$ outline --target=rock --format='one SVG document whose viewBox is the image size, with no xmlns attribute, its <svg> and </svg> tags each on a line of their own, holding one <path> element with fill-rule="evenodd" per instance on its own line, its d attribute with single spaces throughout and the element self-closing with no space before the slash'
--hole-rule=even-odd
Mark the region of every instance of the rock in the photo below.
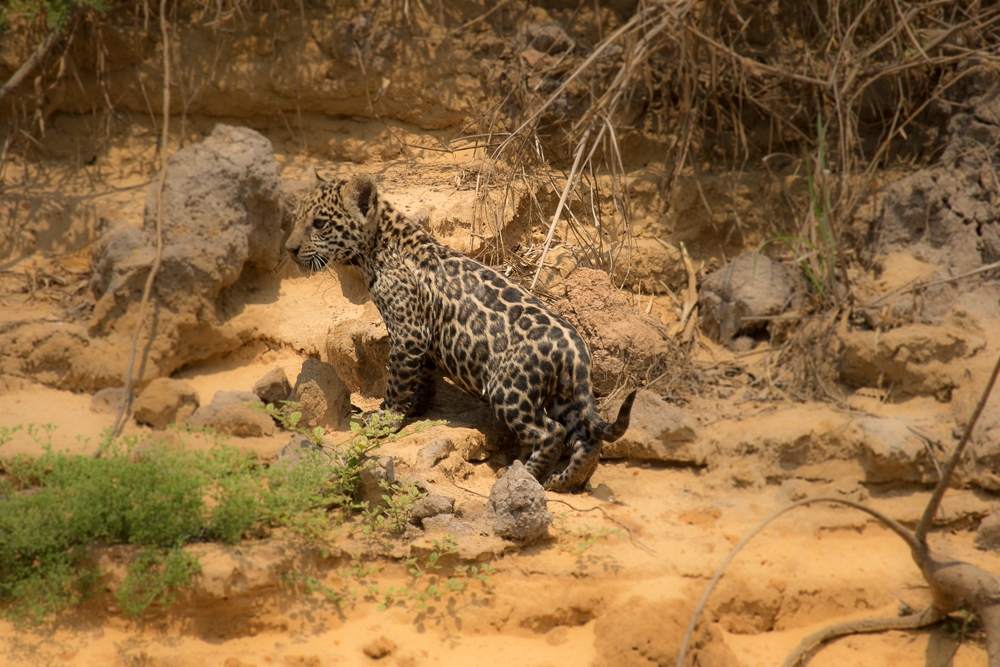
<svg viewBox="0 0 1000 667">
<path fill-rule="evenodd" d="M 475 521 L 483 512 L 485 508 L 485 503 L 477 498 L 456 502 L 453 513 L 458 518 L 470 521 Z"/>
<path fill-rule="evenodd" d="M 666 357 L 670 354 L 670 346 L 647 320 L 632 311 L 627 297 L 614 288 L 605 272 L 578 267 L 566 282 L 567 297 L 553 305 L 551 310 L 571 323 L 587 342 L 591 351 L 594 371 L 593 376 L 595 391 L 599 396 L 611 392 L 624 376 L 644 377 Z"/>
<path fill-rule="evenodd" d="M 243 391 L 217 391 L 209 405 L 198 408 L 190 418 L 189 423 L 194 428 L 211 428 L 218 432 L 239 437 L 256 437 L 273 435 L 277 429 L 271 417 L 248 406 L 247 403 L 259 403 L 259 399 L 253 392 Z"/>
<path fill-rule="evenodd" d="M 181 381 L 169 378 L 157 378 L 150 382 L 133 403 L 133 415 L 137 423 L 149 425 L 156 429 L 164 429 L 170 423 L 185 423 L 199 407 L 197 393 L 187 384 Z"/>
<path fill-rule="evenodd" d="M 337 430 L 345 423 L 351 410 L 350 395 L 347 387 L 330 365 L 314 359 L 306 359 L 291 394 L 291 400 L 299 403 L 302 416 L 301 425 L 309 427 L 321 426 L 328 429 Z"/>
<path fill-rule="evenodd" d="M 322 451 L 322 448 L 309 439 L 299 434 L 295 434 L 289 443 L 278 452 L 276 458 L 279 463 L 290 466 L 294 466 L 305 457 L 312 452 Z"/>
<path fill-rule="evenodd" d="M 519 39 L 519 45 L 526 49 L 532 49 L 541 53 L 554 54 L 572 50 L 575 45 L 574 41 L 565 31 L 561 23 L 555 22 L 544 22 L 523 25 L 520 30 Z"/>
<path fill-rule="evenodd" d="M 98 391 L 94 394 L 89 407 L 91 411 L 100 414 L 115 414 L 120 411 L 125 397 L 124 387 L 109 387 Z"/>
<path fill-rule="evenodd" d="M 329 363 L 352 392 L 357 392 L 367 397 L 383 397 L 385 393 L 389 347 L 388 334 L 385 325 L 362 320 L 341 320 L 331 326 L 326 342 L 327 355 Z"/>
<path fill-rule="evenodd" d="M 985 550 L 1000 551 L 1000 512 L 996 508 L 981 522 L 974 538 L 974 542 L 977 548 Z"/>
<path fill-rule="evenodd" d="M 863 435 L 862 448 L 862 463 L 864 467 L 866 481 L 874 483 L 893 481 L 931 481 L 936 478 L 936 471 L 927 456 L 927 448 L 924 442 L 907 428 L 906 423 L 902 419 L 871 417 L 865 417 L 858 420 L 858 425 Z"/>
<path fill-rule="evenodd" d="M 973 439 L 969 447 L 969 459 L 971 459 L 971 470 L 967 471 L 969 481 L 984 489 L 996 493 L 1000 492 L 1000 442 L 997 438 L 998 430 L 998 425 L 995 420 L 991 425 L 985 417 L 993 417 L 994 419 L 998 416 L 995 409 L 991 411 L 989 407 L 984 412 L 974 431 Z"/>
<path fill-rule="evenodd" d="M 758 253 L 749 252 L 737 257 L 725 267 L 706 277 L 699 290 L 700 322 L 705 333 L 716 342 L 729 345 L 739 336 L 753 335 L 768 332 L 770 321 L 759 318 L 780 315 L 793 306 L 800 289 L 797 275 L 793 270 Z"/>
<path fill-rule="evenodd" d="M 421 499 L 416 503 L 411 511 L 411 519 L 417 521 L 443 514 L 452 514 L 455 504 L 455 499 L 451 497 L 436 495 L 428 495 Z"/>
<path fill-rule="evenodd" d="M 686 630 L 686 625 L 694 607 L 690 601 L 676 599 L 662 600 L 649 600 L 641 596 L 635 595 L 598 618 L 594 626 L 594 642 L 597 658 L 593 663 L 595 667 L 646 667 L 652 665 L 673 665 L 677 658 Z"/>
<path fill-rule="evenodd" d="M 538 283 L 542 292 L 557 300 L 567 297 L 567 281 L 577 268 L 598 269 L 602 266 L 614 266 L 611 281 L 614 286 L 624 286 L 646 295 L 664 293 L 664 288 L 682 284 L 687 277 L 680 250 L 655 238 L 634 238 L 624 242 L 618 242 L 608 245 L 600 255 L 593 249 L 577 248 L 561 245 L 547 252 Z M 629 261 L 618 261 L 625 256 L 629 257 Z"/>
<path fill-rule="evenodd" d="M 853 224 L 859 248 L 884 255 L 902 248 L 911 248 L 935 264 L 944 265 L 943 275 L 957 275 L 1000 259 L 996 233 L 998 219 L 995 182 L 982 178 L 983 170 L 991 169 L 992 152 L 977 148 L 981 146 L 995 146 L 1000 139 L 1000 128 L 993 117 L 999 98 L 994 86 L 985 96 L 968 98 L 962 112 L 954 114 L 948 123 L 948 138 L 940 158 L 932 167 L 915 172 L 884 187 L 858 214 Z"/>
<path fill-rule="evenodd" d="M 704 462 L 704 455 L 696 444 L 696 421 L 683 411 L 670 405 L 652 391 L 642 390 L 637 395 L 632 410 L 629 428 L 620 440 L 603 444 L 601 456 L 605 458 L 624 458 L 700 464 Z M 610 413 L 616 415 L 620 400 Z"/>
<path fill-rule="evenodd" d="M 255 383 L 253 388 L 253 392 L 265 404 L 273 404 L 277 406 L 283 401 L 287 400 L 291 392 L 291 387 L 284 371 L 281 367 L 276 367 Z"/>
<path fill-rule="evenodd" d="M 43 384 L 76 391 L 92 391 L 111 386 L 123 386 L 128 346 L 127 340 L 117 349 L 91 339 L 85 326 L 74 323 L 32 321 L 21 324 L 14 323 L 0 330 L 0 373 L 30 377 Z M 114 368 L 116 361 L 122 368 Z"/>
<path fill-rule="evenodd" d="M 360 475 L 361 479 L 360 486 L 355 495 L 359 501 L 368 502 L 369 506 L 382 505 L 386 504 L 382 495 L 387 493 L 382 483 L 389 485 L 396 483 L 396 479 L 394 459 L 388 455 L 376 458 L 369 458 L 362 462 Z"/>
<path fill-rule="evenodd" d="M 457 519 L 453 514 L 445 513 L 422 519 L 421 524 L 426 531 L 451 535 L 473 535 L 479 532 L 475 524 Z"/>
<path fill-rule="evenodd" d="M 846 333 L 840 337 L 843 344 L 840 378 L 852 387 L 871 387 L 892 386 L 894 394 L 909 395 L 931 395 L 944 402 L 950 401 L 953 389 L 961 384 L 965 366 L 956 362 L 972 357 L 986 346 L 984 338 L 966 329 L 947 323 L 932 325 L 910 324 L 887 331 L 858 331 Z"/>
<path fill-rule="evenodd" d="M 630 249 L 621 249 L 617 243 L 605 253 L 605 265 L 612 264 L 612 257 L 622 257 L 621 251 L 630 252 L 630 261 L 614 261 L 613 280 L 615 285 L 625 284 L 645 295 L 664 293 L 664 288 L 682 286 L 686 284 L 687 275 L 681 252 L 676 248 L 668 244 L 661 243 L 659 238 L 632 238 Z"/>
<path fill-rule="evenodd" d="M 157 315 L 156 332 L 143 356 L 146 377 L 165 377 L 188 362 L 233 350 L 246 342 L 245 334 L 227 323 L 239 313 L 227 301 L 226 289 L 238 282 L 251 282 L 257 276 L 270 276 L 279 258 L 283 216 L 287 215 L 281 203 L 282 186 L 270 141 L 254 130 L 218 125 L 206 141 L 188 146 L 170 157 L 162 192 L 163 258 L 151 296 Z M 154 261 L 160 175 L 156 176 L 147 196 L 142 229 L 127 225 L 115 227 L 96 245 L 93 260 L 95 270 L 89 286 L 97 302 L 88 328 L 89 350 L 78 363 L 86 364 L 90 355 L 104 363 L 103 375 L 125 376 L 128 354 L 111 354 L 108 347 L 135 330 L 144 283 Z"/>
<path fill-rule="evenodd" d="M 737 655 L 727 642 L 727 637 L 716 623 L 706 626 L 697 636 L 694 646 L 696 653 L 695 663 L 700 667 L 742 667 L 743 663 L 738 659 Z"/>
<path fill-rule="evenodd" d="M 477 424 L 478 428 L 451 428 L 450 433 L 450 439 L 454 445 L 455 451 L 466 461 L 486 461 L 498 448 L 497 439 L 506 437 L 508 431 L 503 430 L 498 438 L 487 438 L 489 430 Z"/>
<path fill-rule="evenodd" d="M 253 324 L 236 324 L 242 308 L 233 308 L 233 294 L 227 290 L 239 281 L 244 286 L 272 279 L 280 250 L 282 219 L 290 214 L 282 200 L 282 184 L 270 142 L 254 130 L 218 125 L 206 141 L 186 147 L 171 156 L 163 189 L 163 259 L 150 297 L 156 314 L 156 330 L 142 354 L 143 377 L 133 378 L 140 383 L 149 378 L 166 377 L 187 363 L 239 348 L 254 332 Z M 92 249 L 93 274 L 89 286 L 96 303 L 88 326 L 67 322 L 26 322 L 0 331 L 0 372 L 30 376 L 45 384 L 80 392 L 125 385 L 131 335 L 137 327 L 143 287 L 154 260 L 160 175 L 149 188 L 142 227 L 125 222 L 108 226 Z"/>
<path fill-rule="evenodd" d="M 486 511 L 488 521 L 492 521 L 493 529 L 496 535 L 516 541 L 525 542 L 533 540 L 547 533 L 548 526 L 552 523 L 553 517 L 547 509 L 547 501 L 544 489 L 534 477 L 528 473 L 520 461 L 515 461 L 492 487 Z"/>
<path fill-rule="evenodd" d="M 377 660 L 389 655 L 396 650 L 396 644 L 392 641 L 383 635 L 364 646 L 363 652 L 373 659 Z"/>
<path fill-rule="evenodd" d="M 417 470 L 429 470 L 440 461 L 450 455 L 455 449 L 455 445 L 449 437 L 441 437 L 432 441 L 420 449 L 417 454 L 417 460 L 415 466 Z"/>
<path fill-rule="evenodd" d="M 614 504 L 619 502 L 617 495 L 611 487 L 603 482 L 594 487 L 591 493 L 592 497 L 598 500 Z"/>
</svg>

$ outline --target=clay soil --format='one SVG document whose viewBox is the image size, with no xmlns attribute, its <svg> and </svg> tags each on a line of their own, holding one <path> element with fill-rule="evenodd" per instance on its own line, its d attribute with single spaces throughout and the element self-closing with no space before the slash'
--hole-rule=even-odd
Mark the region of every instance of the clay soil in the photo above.
<svg viewBox="0 0 1000 667">
<path fill-rule="evenodd" d="M 673 461 L 634 457 L 604 460 L 583 494 L 548 494 L 556 521 L 545 538 L 523 547 L 462 541 L 463 563 L 490 562 L 497 574 L 424 610 L 398 605 L 382 611 L 356 582 L 356 600 L 336 603 L 289 584 L 284 574 L 297 569 L 333 586 L 361 543 L 345 536 L 341 552 L 323 558 L 279 532 L 232 546 L 194 545 L 204 568 L 197 584 L 168 607 L 129 621 L 106 591 L 35 629 L 0 621 L 0 663 L 12 665 L 301 666 L 364 665 L 672 665 L 692 611 L 712 574 L 736 543 L 769 514 L 793 500 L 815 495 L 836 495 L 869 503 L 912 528 L 929 498 L 935 465 L 923 454 L 893 463 L 871 446 L 874 422 L 901 424 L 940 461 L 956 442 L 1000 343 L 994 304 L 978 313 L 938 307 L 917 375 L 883 383 L 879 373 L 839 388 L 846 400 L 792 400 L 766 388 L 784 372 L 769 341 L 756 341 L 739 353 L 699 335 L 683 357 L 684 375 L 665 397 L 689 419 L 696 435 Z M 0 332 L 35 323 L 86 324 L 93 246 L 111 225 L 138 223 L 157 163 L 156 131 L 129 66 L 120 69 L 118 111 L 83 111 L 73 92 L 47 112 L 44 135 L 4 154 L 0 187 L 6 248 L 0 248 Z M 253 127 L 271 141 L 283 183 L 304 182 L 311 167 L 330 178 L 371 171 L 385 196 L 409 213 L 428 214 L 435 234 L 464 251 L 475 245 L 467 224 L 476 196 L 471 155 L 438 150 L 479 101 L 477 78 L 458 76 L 451 88 L 442 87 L 430 62 L 413 62 L 404 88 L 426 105 L 429 94 L 446 96 L 422 120 L 397 97 L 373 119 L 363 95 L 353 94 L 356 107 L 326 111 L 304 93 L 300 115 L 268 105 L 284 83 L 247 68 L 260 94 L 240 110 L 224 93 L 235 65 L 220 63 L 216 81 L 201 91 L 182 67 L 179 85 L 193 102 L 175 115 L 171 152 L 204 139 L 218 122 Z M 870 517 L 846 508 L 815 506 L 786 515 L 764 531 L 735 559 L 709 601 L 696 640 L 698 665 L 777 666 L 804 636 L 832 623 L 897 615 L 902 607 L 923 609 L 931 596 L 903 541 Z M 246 390 L 276 365 L 295 379 L 305 359 L 323 358 L 330 322 L 379 317 L 356 284 L 334 271 L 306 277 L 284 262 L 260 290 L 231 294 L 245 336 L 228 350 L 186 363 L 171 375 L 193 386 L 204 406 L 218 390 Z M 477 403 L 446 387 L 426 416 L 451 422 L 385 447 L 404 473 L 432 438 L 484 439 L 499 446 L 426 475 L 427 486 L 474 513 L 504 466 L 518 454 L 510 439 L 464 419 Z M 40 367 L 33 373 L 0 375 L 0 426 L 55 423 L 54 448 L 89 453 L 115 415 L 92 409 L 93 386 L 66 387 Z M 919 631 L 859 635 L 833 641 L 808 662 L 814 667 L 895 665 L 970 666 L 986 664 L 982 632 L 954 622 Z M 973 547 L 974 533 L 997 499 L 986 470 L 972 471 L 947 496 L 931 541 L 934 548 L 994 572 L 1000 571 L 1000 555 Z M 743 220 L 771 220 L 784 201 L 780 188 L 770 200 L 755 193 L 764 174 L 720 170 L 698 174 L 707 189 L 744 195 L 731 201 Z M 702 227 L 693 251 L 699 279 L 735 252 L 731 223 L 716 229 L 711 216 L 692 204 L 684 228 Z M 861 277 L 884 292 L 936 276 L 934 259 L 899 249 Z M 650 174 L 667 167 L 643 154 L 628 165 L 642 218 L 636 229 L 648 239 L 674 240 L 654 212 L 665 204 L 649 191 Z M 262 13 L 247 13 L 246 53 L 263 59 L 284 58 L 294 39 L 263 39 L 278 34 Z M 625 293 L 632 308 L 652 316 L 668 338 L 683 304 L 666 293 Z M 372 556 L 369 581 L 381 589 L 408 584 L 401 557 Z M 105 41 L 108 62 L 134 60 L 155 73 L 159 61 L 151 46 Z M 291 437 L 281 432 L 266 438 L 230 438 L 230 443 L 272 462 Z M 123 551 L 97 550 L 109 590 L 121 580 Z M 38 453 L 40 443 L 20 432 L 0 454 Z M 408 553 L 427 553 L 438 534 L 415 537 Z M 299 67 L 321 67 L 323 56 L 306 50 Z M 151 428 L 129 421 L 125 435 L 157 435 Z M 210 67 L 217 54 L 208 40 L 199 67 Z M 687 277 L 681 268 L 671 291 L 682 295 Z M 370 409 L 378 400 L 356 393 L 354 403 Z M 537 243 L 538 229 L 524 233 L 525 245 Z M 531 22 L 552 18 L 539 9 Z M 582 547 L 580 534 L 598 538 Z M 386 59 L 405 55 L 400 46 Z"/>
</svg>

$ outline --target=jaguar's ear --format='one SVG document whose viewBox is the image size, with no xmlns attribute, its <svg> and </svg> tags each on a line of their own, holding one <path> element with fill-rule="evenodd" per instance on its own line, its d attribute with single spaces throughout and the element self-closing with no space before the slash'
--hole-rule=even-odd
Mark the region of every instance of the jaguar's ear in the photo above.
<svg viewBox="0 0 1000 667">
<path fill-rule="evenodd" d="M 315 187 L 320 184 L 329 182 L 321 177 L 313 166 L 310 166 L 307 172 L 307 180 L 310 187 Z"/>
<path fill-rule="evenodd" d="M 362 218 L 367 220 L 374 213 L 377 208 L 377 187 L 375 182 L 371 175 L 367 174 L 360 174 L 353 177 L 348 183 L 346 189 L 347 200 L 349 204 L 357 208 L 360 213 Z"/>
</svg>

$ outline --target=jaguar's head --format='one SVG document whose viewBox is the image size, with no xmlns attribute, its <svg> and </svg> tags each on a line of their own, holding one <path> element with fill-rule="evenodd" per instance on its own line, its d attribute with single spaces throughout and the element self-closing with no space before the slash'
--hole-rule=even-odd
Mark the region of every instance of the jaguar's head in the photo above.
<svg viewBox="0 0 1000 667">
<path fill-rule="evenodd" d="M 375 183 L 370 175 L 362 174 L 351 179 L 327 182 L 319 179 L 315 187 L 301 202 L 296 213 L 292 232 L 285 245 L 286 249 L 303 270 L 311 272 L 320 271 L 330 263 L 354 264 L 365 254 L 367 233 L 377 214 L 377 192 Z"/>
</svg>

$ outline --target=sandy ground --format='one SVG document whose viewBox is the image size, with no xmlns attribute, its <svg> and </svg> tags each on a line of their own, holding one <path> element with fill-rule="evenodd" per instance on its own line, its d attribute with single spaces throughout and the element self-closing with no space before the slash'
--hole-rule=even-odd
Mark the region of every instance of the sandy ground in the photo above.
<svg viewBox="0 0 1000 667">
<path fill-rule="evenodd" d="M 499 570 L 484 587 L 475 586 L 425 618 L 407 607 L 378 611 L 373 600 L 339 606 L 285 585 L 274 573 L 296 558 L 296 547 L 277 536 L 232 547 L 199 544 L 206 580 L 249 577 L 250 584 L 213 596 L 208 584 L 136 622 L 123 619 L 106 593 L 60 616 L 54 625 L 33 631 L 2 623 L 0 654 L 5 664 L 128 665 L 354 665 L 374 662 L 364 651 L 384 635 L 394 648 L 380 663 L 405 665 L 460 664 L 502 665 L 515 661 L 531 665 L 612 664 L 624 659 L 611 621 L 624 615 L 631 627 L 649 631 L 652 644 L 677 642 L 675 626 L 686 626 L 691 608 L 727 552 L 762 519 L 798 494 L 818 495 L 861 487 L 857 479 L 734 488 L 728 471 L 623 461 L 603 462 L 591 482 L 612 488 L 619 505 L 588 496 L 549 494 L 551 511 L 562 518 L 546 540 L 499 557 L 482 553 Z M 832 622 L 896 614 L 902 603 L 918 608 L 929 601 L 927 590 L 902 541 L 867 517 L 847 509 L 813 507 L 781 519 L 753 541 L 732 564 L 706 607 L 722 639 L 742 666 L 775 665 L 806 635 Z M 980 636 L 956 641 L 953 626 L 924 631 L 853 637 L 836 641 L 817 655 L 811 665 L 980 665 L 985 659 Z M 16 381 L 0 398 L 0 425 L 57 423 L 53 445 L 86 452 L 114 416 L 91 413 L 89 397 Z M 217 389 L 248 386 L 276 363 L 290 371 L 302 360 L 291 352 L 266 351 L 257 358 L 218 359 L 180 373 L 206 401 Z M 915 487 L 872 492 L 872 504 L 909 523 L 918 516 L 929 494 Z M 1000 565 L 997 555 L 974 550 L 968 526 L 943 530 L 933 541 L 956 556 L 995 571 Z M 464 502 L 481 502 L 471 491 L 487 494 L 496 474 L 487 464 L 475 464 L 459 488 L 441 475 L 436 490 Z M 400 440 L 385 451 L 403 460 L 449 427 L 436 427 L 434 432 Z M 288 441 L 287 434 L 271 438 L 233 439 L 233 444 L 270 457 Z M 381 586 L 407 583 L 399 561 L 375 559 L 380 571 L 371 578 Z M 577 555 L 571 531 L 586 526 L 591 535 L 603 528 L 611 532 Z M 988 504 L 968 490 L 949 495 L 957 514 Z M 348 559 L 326 561 L 316 570 L 333 586 Z M 651 603 L 679 600 L 676 619 L 650 615 Z M 6 454 L 38 450 L 30 440 L 20 437 L 4 449 Z M 798 420 L 814 419 L 828 408 L 804 406 L 792 415 Z M 633 656 L 623 664 L 647 664 Z M 127 432 L 144 432 L 133 424 Z"/>
<path fill-rule="evenodd" d="M 704 446 L 733 443 L 733 456 L 706 466 L 621 460 L 602 462 L 591 483 L 611 488 L 615 504 L 593 496 L 549 494 L 551 511 L 559 518 L 549 537 L 520 550 L 469 552 L 471 562 L 488 561 L 498 570 L 486 584 L 445 599 L 424 614 L 406 606 L 379 611 L 360 582 L 350 584 L 360 597 L 354 603 L 337 605 L 288 585 L 280 574 L 300 565 L 332 587 L 345 581 L 337 573 L 353 563 L 346 554 L 320 560 L 277 535 L 233 546 L 195 545 L 205 569 L 197 587 L 165 611 L 151 611 L 139 621 L 127 621 L 106 592 L 59 616 L 53 624 L 30 630 L 0 620 L 0 663 L 10 665 L 229 667 L 366 665 L 376 662 L 400 665 L 671 665 L 691 613 L 710 577 L 736 543 L 773 511 L 802 496 L 832 494 L 864 499 L 912 527 L 930 496 L 926 484 L 866 482 L 862 461 L 832 455 L 771 480 L 762 473 L 764 451 L 823 440 L 833 450 L 844 442 L 835 436 L 865 414 L 903 418 L 950 443 L 958 405 L 967 405 L 977 388 L 970 381 L 949 405 L 926 396 L 897 402 L 859 396 L 850 413 L 830 405 L 751 401 L 746 394 L 689 396 L 681 408 L 697 420 Z M 903 542 L 866 516 L 848 509 L 817 506 L 787 515 L 763 531 L 733 562 L 705 608 L 717 652 L 701 652 L 698 665 L 776 666 L 803 637 L 827 625 L 848 620 L 896 615 L 903 604 L 917 609 L 929 603 L 928 591 Z M 64 321 L 67 299 L 83 293 L 89 273 L 89 245 L 98 238 L 103 219 L 139 219 L 150 177 L 151 141 L 134 139 L 111 151 L 93 168 L 58 159 L 44 166 L 10 157 L 3 192 L 56 208 L 66 201 L 47 201 L 59 189 L 79 196 L 65 216 L 66 227 L 41 230 L 37 251 L 17 256 L 2 266 L 1 322 Z M 340 287 L 330 276 L 305 277 L 282 272 L 278 296 L 268 304 L 249 304 L 241 317 L 255 319 L 261 335 L 249 345 L 223 356 L 189 364 L 174 375 L 194 387 L 204 405 L 219 390 L 247 389 L 275 365 L 294 378 L 307 355 L 317 356 L 332 317 L 345 315 Z M 982 632 L 964 635 L 955 623 L 917 632 L 893 632 L 835 640 L 811 659 L 810 666 L 859 667 L 909 665 L 968 667 L 985 664 Z M 115 415 L 90 411 L 91 396 L 53 389 L 24 378 L 0 376 L 0 426 L 55 424 L 51 445 L 76 452 L 91 452 Z M 446 218 L 467 206 L 472 186 L 456 187 L 466 163 L 414 151 L 408 162 L 368 165 L 404 210 Z M 937 548 L 992 571 L 1000 571 L 1000 555 L 972 548 L 972 531 L 996 498 L 980 491 L 954 490 L 944 502 L 944 525 L 931 538 Z M 467 464 L 457 485 L 442 473 L 433 488 L 473 508 L 496 480 L 496 462 Z M 299 153 L 295 141 L 274 139 L 283 179 L 303 179 L 309 166 L 329 164 Z M 367 579 L 381 587 L 408 583 L 400 558 L 373 557 L 367 563 L 379 569 Z M 289 441 L 288 433 L 266 438 L 232 439 L 231 443 L 270 459 Z M 454 424 L 396 442 L 385 452 L 409 460 L 427 440 L 462 426 Z M 19 432 L 0 454 L 37 453 L 50 437 Z M 652 311 L 668 323 L 677 317 L 669 299 L 658 297 Z M 122 570 L 119 551 L 96 553 L 113 574 Z M 359 165 L 339 164 L 323 170 L 328 177 L 347 174 Z M 577 532 L 599 536 L 590 547 L 579 551 Z M 125 434 L 150 434 L 132 421 Z M 701 361 L 706 368 L 718 363 L 710 351 Z M 53 121 L 50 142 L 59 140 L 58 123 Z M 448 416 L 440 404 L 430 418 Z M 344 537 L 345 554 L 358 544 Z"/>
</svg>

